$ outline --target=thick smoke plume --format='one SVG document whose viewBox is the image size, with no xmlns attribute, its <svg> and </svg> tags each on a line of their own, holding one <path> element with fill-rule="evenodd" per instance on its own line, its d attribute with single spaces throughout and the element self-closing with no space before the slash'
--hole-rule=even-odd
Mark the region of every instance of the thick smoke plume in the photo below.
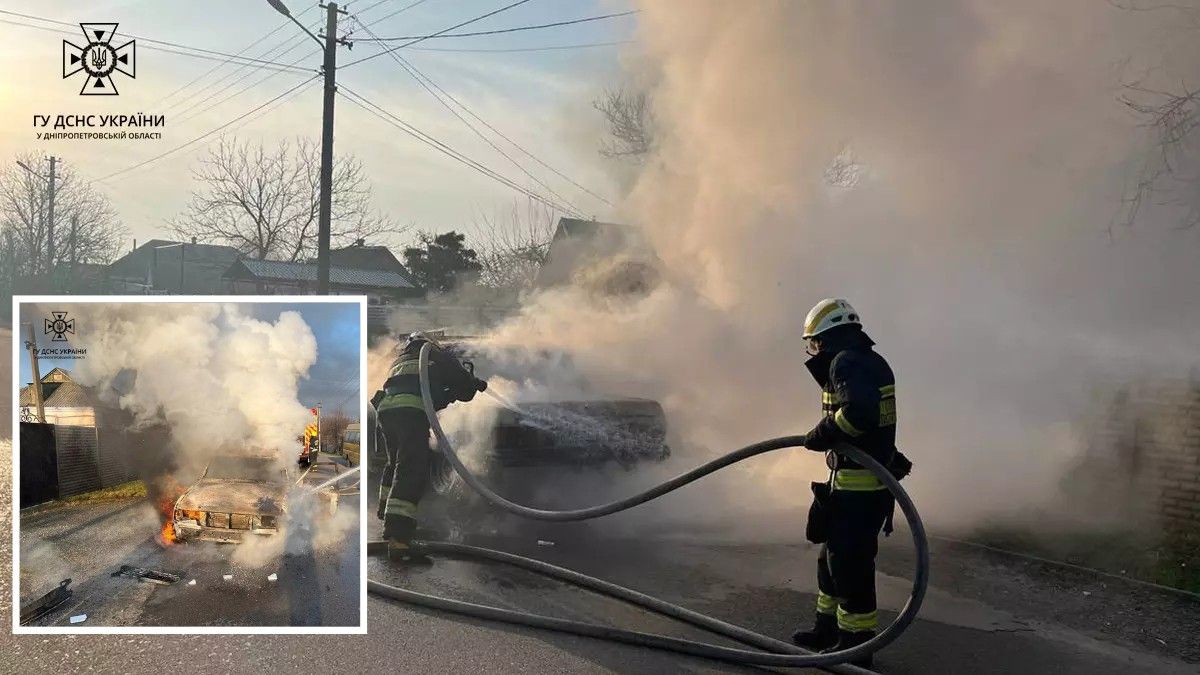
<svg viewBox="0 0 1200 675">
<path fill-rule="evenodd" d="M 961 524 L 1051 500 L 1086 442 L 1076 423 L 1096 381 L 1133 372 L 1183 372 L 1199 363 L 1200 279 L 1196 234 L 1174 230 L 1179 214 L 1166 207 L 1145 213 L 1135 229 L 1107 233 L 1149 140 L 1118 99 L 1122 82 L 1136 72 L 1148 87 L 1196 75 L 1200 52 L 1173 32 L 1166 12 L 1127 12 L 1089 0 L 980 2 L 724 2 L 640 2 L 639 41 L 626 60 L 631 80 L 648 84 L 657 122 L 656 144 L 618 215 L 641 228 L 661 263 L 661 280 L 647 292 L 601 298 L 580 287 L 542 292 L 494 336 L 496 344 L 570 350 L 580 371 L 608 393 L 657 397 L 666 407 L 678 443 L 674 449 L 679 467 L 768 436 L 807 431 L 819 417 L 818 391 L 805 369 L 801 331 L 805 313 L 818 299 L 835 295 L 851 299 L 898 374 L 899 443 L 918 465 L 908 484 L 933 522 Z M 819 457 L 794 453 L 765 458 L 730 478 L 722 499 L 703 498 L 723 513 L 754 508 L 800 509 L 808 504 L 807 481 L 824 477 Z"/>
<path fill-rule="evenodd" d="M 275 323 L 253 318 L 233 304 L 138 304 L 73 305 L 68 309 L 79 327 L 79 343 L 87 348 L 87 358 L 80 360 L 71 375 L 82 384 L 96 387 L 134 415 L 135 423 L 142 425 L 162 424 L 169 428 L 177 468 L 193 476 L 217 452 L 273 454 L 283 463 L 294 461 L 297 437 L 312 416 L 297 398 L 299 382 L 318 358 L 314 333 L 297 312 L 283 312 Z"/>
</svg>

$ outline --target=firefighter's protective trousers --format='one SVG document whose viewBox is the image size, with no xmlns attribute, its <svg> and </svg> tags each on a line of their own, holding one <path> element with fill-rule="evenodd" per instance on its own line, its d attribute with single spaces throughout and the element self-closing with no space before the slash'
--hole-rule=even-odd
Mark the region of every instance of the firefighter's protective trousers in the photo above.
<svg viewBox="0 0 1200 675">
<path fill-rule="evenodd" d="M 417 509 L 428 483 L 432 450 L 430 443 L 430 426 L 424 410 L 412 407 L 394 407 L 380 411 L 378 415 L 387 443 L 387 462 L 381 475 L 379 501 L 384 518 L 384 538 L 405 541 L 410 540 L 415 532 Z"/>
</svg>

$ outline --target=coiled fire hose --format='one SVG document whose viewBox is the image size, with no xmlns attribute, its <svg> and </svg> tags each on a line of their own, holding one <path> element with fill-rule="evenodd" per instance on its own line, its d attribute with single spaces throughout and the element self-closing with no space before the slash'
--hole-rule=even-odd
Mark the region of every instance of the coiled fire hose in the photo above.
<svg viewBox="0 0 1200 675">
<path fill-rule="evenodd" d="M 522 612 L 437 597 L 369 580 L 368 591 L 393 599 L 465 615 L 626 643 L 745 665 L 821 668 L 844 673 L 869 673 L 865 669 L 843 664 L 872 654 L 896 639 L 915 620 L 928 586 L 929 548 L 923 524 L 912 500 L 896 478 L 884 466 L 860 449 L 844 444 L 837 451 L 870 470 L 889 489 L 904 515 L 915 543 L 916 562 L 911 595 L 896 619 L 871 639 L 850 649 L 817 654 L 587 575 L 522 556 L 446 542 L 424 542 L 425 550 L 488 558 L 552 576 L 605 593 L 771 652 L 754 651 Z M 770 439 L 736 450 L 643 492 L 618 501 L 592 507 L 561 511 L 538 509 L 516 504 L 495 493 L 464 466 L 440 425 L 432 399 L 428 375 L 430 344 L 420 350 L 419 367 L 422 396 L 427 416 L 442 453 L 465 482 L 496 507 L 521 517 L 549 521 L 580 521 L 611 514 L 642 504 L 744 459 L 782 448 L 803 447 L 805 438 L 801 435 Z"/>
</svg>

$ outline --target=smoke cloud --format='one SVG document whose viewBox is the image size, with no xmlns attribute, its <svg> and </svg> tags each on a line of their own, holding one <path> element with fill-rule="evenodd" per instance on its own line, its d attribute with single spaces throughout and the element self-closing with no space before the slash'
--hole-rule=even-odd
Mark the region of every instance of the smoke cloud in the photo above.
<svg viewBox="0 0 1200 675">
<path fill-rule="evenodd" d="M 317 359 L 316 339 L 306 322 L 297 312 L 282 312 L 276 322 L 257 320 L 234 304 L 136 304 L 71 305 L 70 314 L 77 317 L 80 343 L 89 351 L 71 374 L 78 381 L 115 397 L 120 407 L 133 413 L 136 425 L 165 424 L 170 430 L 177 469 L 194 476 L 218 451 L 276 455 L 283 468 L 295 460 L 297 437 L 312 416 L 297 398 L 299 383 Z"/>
<path fill-rule="evenodd" d="M 1195 232 L 1179 232 L 1179 212 L 1167 207 L 1147 211 L 1134 229 L 1108 234 L 1129 182 L 1151 144 L 1118 97 L 1133 73 L 1166 86 L 1198 71 L 1196 42 L 1171 31 L 1167 12 L 1125 12 L 1100 2 L 1065 2 L 747 3 L 710 2 L 678 3 L 640 2 L 638 50 L 625 58 L 631 81 L 651 83 L 656 144 L 621 207 L 620 221 L 638 224 L 660 262 L 661 281 L 645 292 L 600 296 L 582 287 L 539 293 L 491 338 L 497 345 L 568 350 L 592 383 L 610 394 L 655 397 L 665 405 L 675 437 L 673 469 L 769 436 L 807 431 L 819 418 L 819 392 L 805 369 L 801 330 L 806 311 L 822 297 L 846 297 L 854 304 L 898 376 L 899 444 L 917 465 L 908 483 L 930 521 L 960 525 L 1050 500 L 1087 442 L 1076 424 L 1096 382 L 1137 372 L 1179 373 L 1200 363 L 1195 347 L 1200 325 L 1200 279 Z M 825 477 L 821 458 L 801 452 L 762 458 L 717 481 L 725 497 L 688 500 L 688 507 L 718 500 L 722 512 L 771 508 L 800 510 L 809 500 L 806 481 Z"/>
</svg>

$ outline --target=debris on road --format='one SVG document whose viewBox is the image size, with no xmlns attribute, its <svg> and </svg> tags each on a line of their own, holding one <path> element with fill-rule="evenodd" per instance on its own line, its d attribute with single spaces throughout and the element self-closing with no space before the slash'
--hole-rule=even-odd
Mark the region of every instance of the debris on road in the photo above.
<svg viewBox="0 0 1200 675">
<path fill-rule="evenodd" d="M 87 618 L 87 614 L 82 614 L 78 615 L 72 616 L 69 620 L 71 624 L 75 624 L 84 622 Z"/>
<path fill-rule="evenodd" d="M 273 573 L 267 576 L 268 581 L 273 581 L 271 582 L 277 581 L 278 577 L 277 573 Z"/>
<path fill-rule="evenodd" d="M 226 581 L 230 581 L 233 579 L 233 575 L 229 574 L 225 575 L 223 575 L 223 579 Z"/>
<path fill-rule="evenodd" d="M 197 583 L 198 582 L 194 579 L 193 579 L 188 582 L 189 587 L 190 586 L 195 586 Z"/>
<path fill-rule="evenodd" d="M 68 578 L 60 582 L 57 587 L 21 609 L 20 624 L 25 625 L 44 616 L 71 597 L 73 593 L 68 587 L 72 580 Z"/>
<path fill-rule="evenodd" d="M 182 575 L 163 571 L 144 568 L 139 568 L 127 565 L 122 565 L 118 571 L 113 573 L 111 576 L 124 576 L 137 579 L 140 581 L 154 583 L 162 585 L 170 585 L 182 580 Z"/>
<path fill-rule="evenodd" d="M 538 539 L 536 543 L 540 546 L 552 547 L 556 544 L 552 541 Z"/>
</svg>

